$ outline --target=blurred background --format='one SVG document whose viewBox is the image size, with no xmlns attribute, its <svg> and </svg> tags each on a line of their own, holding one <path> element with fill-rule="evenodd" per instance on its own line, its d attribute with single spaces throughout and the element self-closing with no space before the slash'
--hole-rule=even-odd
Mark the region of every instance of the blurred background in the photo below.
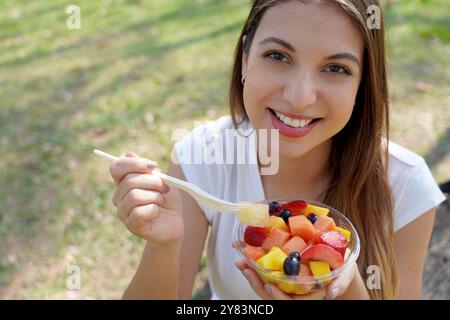
<svg viewBox="0 0 450 320">
<path fill-rule="evenodd" d="M 135 271 L 145 242 L 130 234 L 115 216 L 111 198 L 114 185 L 109 176 L 108 163 L 92 155 L 92 148 L 98 148 L 117 155 L 130 150 L 158 161 L 166 169 L 172 146 L 171 133 L 174 128 L 192 128 L 195 121 L 213 119 L 227 113 L 227 89 L 234 47 L 250 6 L 250 0 L 76 0 L 72 2 L 57 0 L 1 0 L 0 8 L 0 299 L 119 299 Z M 387 23 L 389 70 L 392 107 L 391 139 L 424 156 L 438 183 L 450 180 L 450 2 L 446 0 L 393 0 L 383 2 Z M 450 298 L 450 215 L 448 203 L 439 207 L 424 276 L 424 299 Z M 195 299 L 209 298 L 207 271 L 203 257 L 193 295 Z M 66 7 L 73 4 L 80 8 L 80 29 L 68 29 Z M 67 284 L 73 265 L 82 273 L 79 290 L 69 290 Z"/>
</svg>

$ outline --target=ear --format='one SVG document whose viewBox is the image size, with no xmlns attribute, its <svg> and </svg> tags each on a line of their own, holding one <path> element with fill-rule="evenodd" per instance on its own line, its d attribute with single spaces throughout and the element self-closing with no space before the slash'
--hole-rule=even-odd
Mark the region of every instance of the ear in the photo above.
<svg viewBox="0 0 450 320">
<path fill-rule="evenodd" d="M 246 74 L 248 58 L 248 53 L 244 51 L 242 55 L 242 74 L 244 75 Z M 244 49 L 247 37 L 245 34 L 242 39 L 243 45 Z"/>
</svg>

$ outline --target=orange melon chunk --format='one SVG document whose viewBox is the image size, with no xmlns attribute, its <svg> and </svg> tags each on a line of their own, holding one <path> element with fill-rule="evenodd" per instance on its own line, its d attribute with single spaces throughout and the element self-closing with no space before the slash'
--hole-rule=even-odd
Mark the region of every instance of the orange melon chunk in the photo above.
<svg viewBox="0 0 450 320">
<path fill-rule="evenodd" d="M 334 220 L 330 217 L 323 215 L 324 216 L 319 216 L 318 215 L 317 220 L 314 224 L 314 226 L 317 230 L 322 231 L 329 231 L 334 230 L 335 226 L 336 226 Z"/>
<path fill-rule="evenodd" d="M 282 246 L 282 249 L 285 253 L 289 255 L 292 252 L 296 252 L 300 253 L 306 248 L 306 244 L 304 240 L 300 237 L 298 236 L 294 236 L 287 242 Z"/>
<path fill-rule="evenodd" d="M 306 242 L 310 240 L 316 233 L 317 231 L 314 227 L 312 223 L 304 216 L 303 215 L 299 215 L 299 216 L 290 217 L 289 220 L 289 227 L 292 235 L 295 236 L 299 236 Z"/>
<path fill-rule="evenodd" d="M 266 251 L 271 250 L 273 246 L 274 247 L 278 247 L 281 248 L 289 239 L 291 237 L 290 233 L 280 229 L 276 228 L 269 233 L 267 237 L 264 241 L 262 245 L 262 248 Z"/>
</svg>

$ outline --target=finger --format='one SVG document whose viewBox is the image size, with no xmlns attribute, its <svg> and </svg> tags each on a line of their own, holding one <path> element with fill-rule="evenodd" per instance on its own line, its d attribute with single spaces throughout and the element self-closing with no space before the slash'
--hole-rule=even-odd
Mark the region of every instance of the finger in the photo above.
<svg viewBox="0 0 450 320">
<path fill-rule="evenodd" d="M 354 263 L 339 276 L 327 285 L 326 290 L 326 299 L 332 300 L 343 294 L 347 289 L 350 285 L 353 280 L 355 275 L 358 271 L 356 263 Z"/>
<path fill-rule="evenodd" d="M 294 295 L 296 294 L 289 295 L 280 290 L 278 287 L 272 284 L 265 284 L 264 286 L 267 293 L 273 298 L 271 299 L 280 300 L 320 300 L 324 298 L 325 296 L 325 288 L 316 289 L 311 292 L 307 294 L 299 295 Z"/>
<path fill-rule="evenodd" d="M 139 157 L 137 154 L 132 151 L 128 151 L 125 153 L 125 157 Z"/>
<path fill-rule="evenodd" d="M 250 268 L 245 268 L 242 272 L 245 278 L 246 278 L 250 285 L 257 295 L 261 297 L 262 299 L 271 300 L 272 298 L 266 291 L 264 288 L 264 284 L 255 271 Z"/>
<path fill-rule="evenodd" d="M 239 249 L 244 247 L 245 245 L 245 244 L 239 241 L 235 241 L 233 242 L 232 243 L 232 247 L 235 249 Z"/>
<path fill-rule="evenodd" d="M 131 189 L 127 194 L 122 201 L 119 202 L 118 207 L 118 214 L 120 219 L 124 220 L 128 217 L 134 207 L 150 204 L 155 204 L 159 206 L 164 206 L 164 201 L 165 203 L 164 197 L 161 193 L 147 190 L 139 189 Z"/>
<path fill-rule="evenodd" d="M 249 268 L 249 267 L 245 261 L 246 260 L 237 260 L 235 264 L 238 269 L 242 272 L 246 269 Z"/>
<path fill-rule="evenodd" d="M 161 178 L 150 174 L 129 173 L 124 177 L 118 185 L 114 193 L 112 201 L 115 206 L 121 201 L 123 200 L 127 193 L 133 189 L 142 189 L 146 190 L 157 191 L 161 193 L 167 193 L 168 189 L 167 185 L 163 182 Z"/>
<path fill-rule="evenodd" d="M 110 167 L 110 171 L 111 175 L 116 183 L 117 184 L 129 173 L 147 173 L 156 167 L 157 167 L 157 163 L 148 159 L 131 157 L 122 157 L 115 161 L 114 161 Z"/>
<path fill-rule="evenodd" d="M 139 206 L 134 208 L 124 222 L 130 231 L 140 229 L 147 225 L 152 221 L 159 217 L 160 213 L 160 209 L 157 205 L 153 204 L 149 204 L 147 205 Z"/>
</svg>

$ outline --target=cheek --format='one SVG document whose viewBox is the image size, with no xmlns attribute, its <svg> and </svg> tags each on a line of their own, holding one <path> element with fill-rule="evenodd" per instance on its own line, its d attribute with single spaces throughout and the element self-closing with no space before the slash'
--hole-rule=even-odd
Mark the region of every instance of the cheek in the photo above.
<svg viewBox="0 0 450 320">
<path fill-rule="evenodd" d="M 265 119 L 265 112 L 263 112 L 270 104 L 270 98 L 277 89 L 277 85 L 273 76 L 267 76 L 264 67 L 258 66 L 254 64 L 247 69 L 243 97 L 245 109 L 250 120 L 256 127 L 268 125 L 262 123 Z"/>
<path fill-rule="evenodd" d="M 338 91 L 332 93 L 328 95 L 328 103 L 327 103 L 329 110 L 329 119 L 332 120 L 333 126 L 340 130 L 346 125 L 350 118 L 352 114 L 354 107 L 355 99 L 357 90 L 353 86 L 346 89 L 342 89 Z"/>
</svg>

